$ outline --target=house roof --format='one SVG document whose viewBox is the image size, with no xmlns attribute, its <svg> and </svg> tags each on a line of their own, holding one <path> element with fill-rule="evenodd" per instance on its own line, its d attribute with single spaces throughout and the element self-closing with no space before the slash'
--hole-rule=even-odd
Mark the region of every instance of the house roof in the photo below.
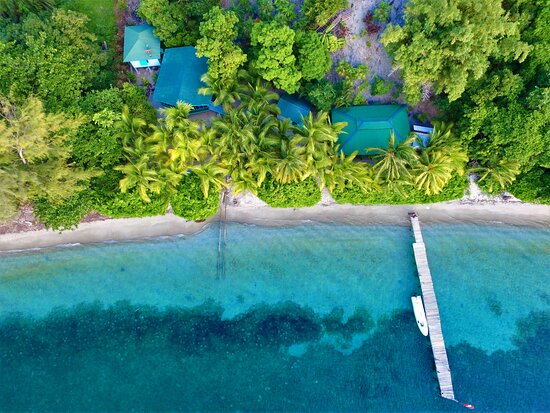
<svg viewBox="0 0 550 413">
<path fill-rule="evenodd" d="M 332 110 L 331 114 L 333 122 L 347 122 L 347 125 L 339 136 L 340 149 L 346 154 L 350 154 L 357 150 L 359 155 L 367 155 L 366 148 L 373 147 L 387 148 L 388 141 L 391 130 L 395 134 L 397 142 L 401 142 L 407 139 L 410 132 L 410 128 L 406 108 L 404 105 L 366 105 L 364 106 L 354 106 L 346 108 L 339 108 Z"/>
<path fill-rule="evenodd" d="M 165 50 L 161 67 L 156 84 L 153 99 L 167 105 L 175 106 L 178 101 L 187 103 L 195 107 L 200 106 L 208 106 L 211 101 L 211 96 L 199 95 L 198 89 L 205 86 L 200 79 L 203 74 L 207 71 L 207 58 L 198 58 L 195 53 L 195 48 L 191 46 L 186 47 L 170 48 Z"/>
<path fill-rule="evenodd" d="M 281 112 L 280 118 L 288 118 L 298 125 L 302 125 L 302 117 L 306 117 L 312 109 L 312 106 L 307 102 L 294 96 L 286 95 L 282 95 L 279 100 L 277 104 Z"/>
<path fill-rule="evenodd" d="M 130 26 L 125 26 L 124 41 L 123 62 L 153 59 L 160 59 L 161 52 L 160 41 L 158 37 L 153 34 L 153 26 L 145 24 L 146 25 Z"/>
</svg>

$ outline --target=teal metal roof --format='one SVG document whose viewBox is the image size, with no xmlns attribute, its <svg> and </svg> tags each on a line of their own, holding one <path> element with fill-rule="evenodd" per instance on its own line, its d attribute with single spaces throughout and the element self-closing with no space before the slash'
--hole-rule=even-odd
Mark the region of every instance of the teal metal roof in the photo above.
<svg viewBox="0 0 550 413">
<path fill-rule="evenodd" d="M 198 89 L 205 86 L 200 79 L 203 74 L 207 71 L 207 58 L 198 58 L 195 53 L 195 48 L 191 46 L 186 47 L 170 48 L 165 50 L 164 56 L 156 84 L 153 99 L 167 105 L 175 106 L 178 101 L 181 101 L 190 104 L 195 107 L 202 106 L 208 106 L 211 101 L 211 96 L 206 96 L 198 94 Z"/>
<path fill-rule="evenodd" d="M 292 120 L 295 124 L 302 125 L 302 117 L 307 117 L 312 108 L 310 104 L 294 96 L 286 95 L 282 95 L 277 104 L 281 112 L 280 118 L 288 118 Z"/>
<path fill-rule="evenodd" d="M 124 43 L 123 62 L 153 59 L 160 59 L 161 54 L 160 39 L 153 34 L 154 26 L 146 25 L 141 25 L 137 26 L 125 26 Z"/>
<path fill-rule="evenodd" d="M 395 134 L 397 142 L 401 142 L 407 139 L 410 133 L 410 129 L 406 107 L 403 105 L 367 105 L 363 106 L 354 106 L 346 108 L 338 108 L 331 111 L 332 123 L 341 122 L 347 122 L 347 125 L 339 136 L 340 149 L 347 155 L 357 151 L 359 155 L 367 155 L 366 148 L 373 147 L 387 148 L 388 141 L 391 130 Z"/>
</svg>

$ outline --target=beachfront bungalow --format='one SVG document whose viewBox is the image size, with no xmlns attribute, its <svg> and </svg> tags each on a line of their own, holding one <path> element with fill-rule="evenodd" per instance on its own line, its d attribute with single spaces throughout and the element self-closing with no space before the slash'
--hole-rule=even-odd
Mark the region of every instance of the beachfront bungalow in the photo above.
<svg viewBox="0 0 550 413">
<path fill-rule="evenodd" d="M 282 95 L 279 100 L 277 104 L 280 110 L 281 114 L 278 119 L 288 118 L 295 124 L 302 125 L 302 117 L 307 117 L 310 112 L 313 108 L 309 103 L 295 96 L 289 95 Z"/>
<path fill-rule="evenodd" d="M 197 113 L 212 110 L 219 113 L 221 108 L 216 107 L 212 104 L 210 95 L 202 95 L 198 93 L 199 88 L 206 86 L 201 82 L 201 77 L 207 70 L 207 59 L 197 57 L 195 53 L 196 49 L 190 46 L 165 49 L 162 65 L 156 83 L 153 99 L 167 106 L 175 106 L 178 101 L 184 102 L 193 106 L 192 113 Z"/>
<path fill-rule="evenodd" d="M 346 133 L 339 134 L 339 142 L 340 148 L 347 156 L 357 150 L 359 155 L 368 155 L 366 148 L 374 147 L 387 148 L 389 136 L 392 131 L 395 135 L 398 142 L 406 140 L 410 133 L 410 129 L 407 112 L 405 105 L 366 105 L 332 109 L 331 114 L 332 122 L 347 122 L 347 126 L 342 130 Z"/>
<path fill-rule="evenodd" d="M 161 52 L 160 40 L 153 32 L 153 26 L 145 24 L 136 26 L 125 26 L 124 41 L 123 62 L 128 63 L 135 69 L 160 66 Z"/>
</svg>

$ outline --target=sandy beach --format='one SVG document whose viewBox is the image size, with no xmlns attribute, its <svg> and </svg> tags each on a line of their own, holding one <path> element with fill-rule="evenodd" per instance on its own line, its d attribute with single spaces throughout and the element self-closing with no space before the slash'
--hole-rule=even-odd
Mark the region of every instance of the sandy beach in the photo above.
<svg viewBox="0 0 550 413">
<path fill-rule="evenodd" d="M 250 198 L 242 199 L 237 202 L 229 202 L 226 211 L 226 221 L 257 225 L 274 226 L 296 225 L 309 222 L 340 223 L 359 225 L 379 224 L 384 225 L 409 225 L 408 212 L 415 211 L 424 224 L 458 224 L 503 225 L 550 227 L 550 206 L 517 202 L 477 202 L 457 201 L 434 204 L 416 205 L 339 205 L 326 200 L 310 208 L 292 209 L 276 209 Z M 178 235 L 189 235 L 199 232 L 208 225 L 219 220 L 217 215 L 203 222 L 187 221 L 172 214 L 167 215 L 145 218 L 113 219 L 83 223 L 76 229 L 71 231 L 58 232 L 50 230 L 41 230 L 0 235 L 0 251 L 8 251 L 50 247 L 65 244 L 131 240 Z"/>
</svg>

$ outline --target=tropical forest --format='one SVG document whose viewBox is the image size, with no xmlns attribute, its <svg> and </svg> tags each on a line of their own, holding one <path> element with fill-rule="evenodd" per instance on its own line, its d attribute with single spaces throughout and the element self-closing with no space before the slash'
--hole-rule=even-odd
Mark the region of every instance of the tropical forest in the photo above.
<svg viewBox="0 0 550 413">
<path fill-rule="evenodd" d="M 550 203 L 550 8 L 545 0 L 375 0 L 29 0 L 0 0 L 0 50 L 3 60 L 0 70 L 0 222 L 8 222 L 26 210 L 46 227 L 60 230 L 73 228 L 91 213 L 112 218 L 163 215 L 168 210 L 188 220 L 204 220 L 217 213 L 221 192 L 250 193 L 275 208 L 296 208 L 316 205 L 327 191 L 337 203 L 366 204 L 421 204 L 460 199 L 472 180 L 487 194 L 509 194 L 524 202 Z M 192 102 L 179 101 L 173 105 L 161 105 L 153 99 L 158 73 L 123 63 L 125 27 L 150 25 L 164 50 L 193 46 L 197 58 L 206 59 L 207 69 L 202 75 L 198 95 L 209 96 L 218 113 L 197 111 Z M 429 131 L 427 140 L 412 132 L 400 137 L 392 131 L 383 144 L 345 152 L 342 145 L 350 134 L 350 121 L 336 120 L 335 112 L 378 105 L 403 105 L 408 121 Z M 282 115 L 280 101 L 288 95 L 310 108 L 296 121 Z"/>
</svg>

